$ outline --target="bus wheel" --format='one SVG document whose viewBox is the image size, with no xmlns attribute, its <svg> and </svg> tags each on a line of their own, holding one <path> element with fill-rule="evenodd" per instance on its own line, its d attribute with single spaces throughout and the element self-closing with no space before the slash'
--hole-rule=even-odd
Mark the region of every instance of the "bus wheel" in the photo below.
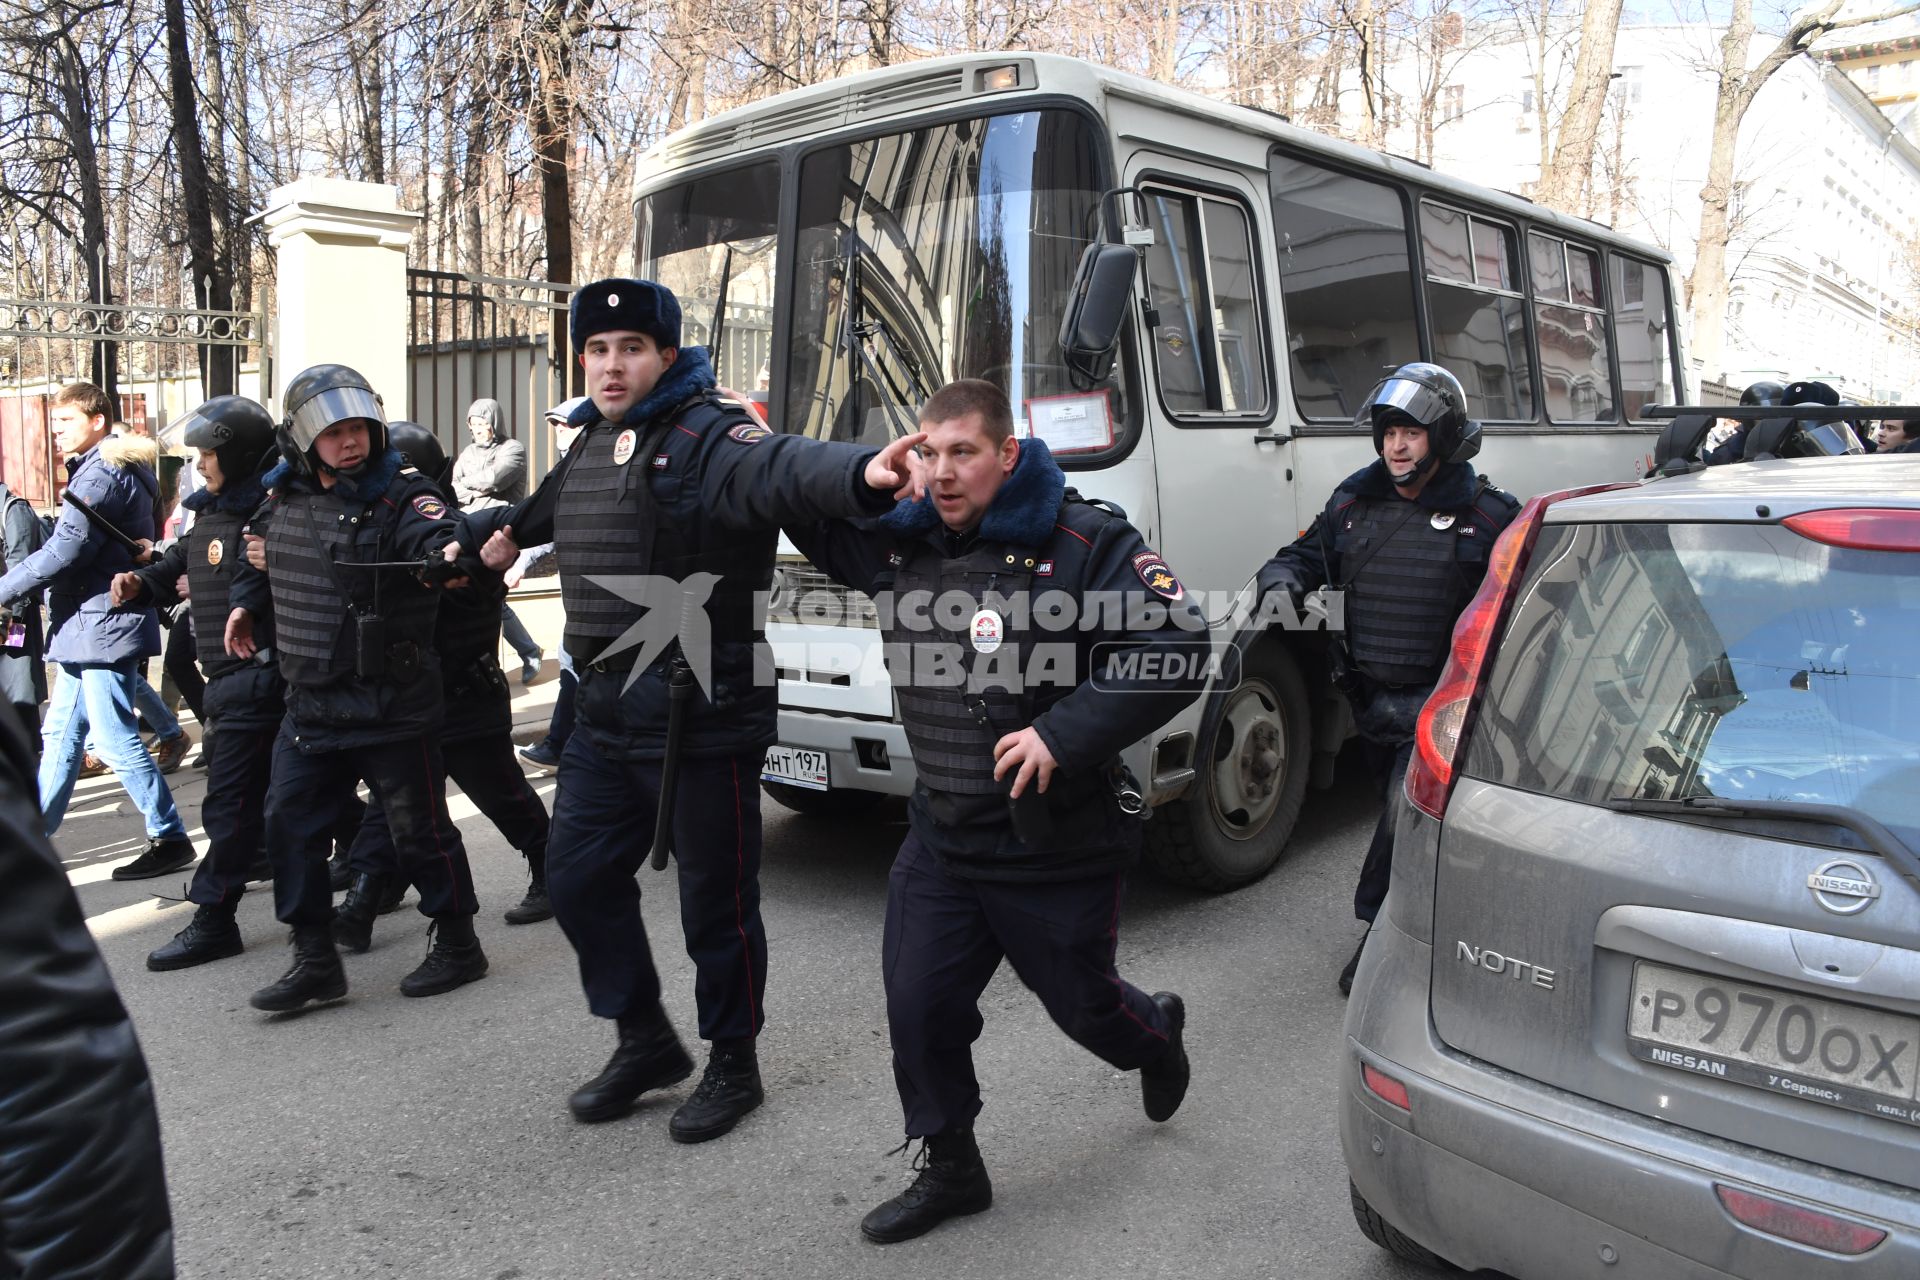
<svg viewBox="0 0 1920 1280">
<path fill-rule="evenodd" d="M 850 818 L 865 814 L 877 808 L 886 797 L 882 793 L 850 789 L 818 791 L 782 783 L 762 781 L 761 786 L 765 793 L 788 809 L 807 816 L 826 818 Z"/>
<path fill-rule="evenodd" d="M 1155 809 L 1145 829 L 1146 854 L 1158 872 L 1175 882 L 1211 891 L 1233 890 L 1261 878 L 1277 863 L 1300 813 L 1311 768 L 1311 709 L 1304 685 L 1292 655 L 1275 643 L 1257 645 L 1247 656 L 1239 686 L 1214 695 L 1195 755 L 1196 776 L 1183 798 Z"/>
</svg>

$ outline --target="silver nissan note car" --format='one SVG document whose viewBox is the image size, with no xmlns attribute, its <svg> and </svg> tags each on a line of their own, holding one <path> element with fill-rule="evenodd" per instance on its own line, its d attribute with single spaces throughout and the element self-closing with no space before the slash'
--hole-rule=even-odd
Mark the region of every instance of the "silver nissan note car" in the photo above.
<svg viewBox="0 0 1920 1280">
<path fill-rule="evenodd" d="M 1357 1220 L 1370 1239 L 1405 1258 L 1542 1280 L 1585 1277 L 1920 1278 L 1920 522 L 1920 456 L 1756 462 L 1531 501 L 1500 542 L 1483 588 L 1455 630 L 1452 661 L 1425 709 L 1399 810 L 1392 888 L 1352 986 L 1342 1055 L 1341 1132 Z"/>
</svg>

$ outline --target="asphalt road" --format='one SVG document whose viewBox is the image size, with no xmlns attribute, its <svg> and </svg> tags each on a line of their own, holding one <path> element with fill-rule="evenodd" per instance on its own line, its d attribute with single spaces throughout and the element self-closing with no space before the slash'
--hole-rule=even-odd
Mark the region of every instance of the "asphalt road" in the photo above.
<svg viewBox="0 0 1920 1280">
<path fill-rule="evenodd" d="M 191 909 L 150 895 L 180 892 L 181 877 L 118 885 L 107 874 L 141 845 L 139 820 L 111 775 L 82 782 L 57 843 L 141 1035 L 159 1098 L 182 1277 L 400 1277 L 493 1280 L 575 1277 L 1308 1277 L 1335 1280 L 1419 1276 L 1362 1238 L 1352 1221 L 1334 1114 L 1342 1002 L 1332 980 L 1357 938 L 1349 897 L 1375 809 L 1354 769 L 1333 792 L 1313 795 L 1287 858 L 1264 882 L 1231 895 L 1203 897 L 1138 875 L 1123 924 L 1119 967 L 1136 984 L 1185 996 L 1194 1082 L 1183 1110 L 1164 1126 L 1143 1118 L 1137 1078 L 1117 1073 L 1067 1040 L 1005 968 L 985 996 L 986 1031 L 975 1051 L 987 1105 L 976 1130 L 997 1191 L 993 1210 L 886 1249 L 859 1237 L 859 1216 L 908 1182 L 885 1032 L 878 958 L 887 869 L 905 825 L 898 807 L 865 822 L 830 824 L 793 815 L 768 800 L 763 887 L 772 961 L 761 1057 L 769 1101 L 728 1138 L 689 1148 L 670 1142 L 665 1122 L 692 1082 L 662 1094 L 622 1122 L 582 1127 L 566 1114 L 565 1095 L 604 1064 L 612 1031 L 585 1011 L 570 950 L 553 923 L 510 929 L 498 917 L 525 887 L 522 861 L 462 797 L 453 797 L 484 907 L 479 930 L 493 967 L 486 980 L 436 999 L 405 1000 L 396 984 L 426 951 L 426 920 L 412 908 L 380 919 L 369 954 L 349 957 L 350 999 L 297 1017 L 272 1019 L 247 1007 L 247 995 L 283 972 L 290 954 L 264 885 L 240 906 L 245 955 L 186 972 L 148 973 L 143 956 L 185 924 Z M 644 911 L 675 1022 L 692 1034 L 692 973 L 680 940 L 672 874 L 643 870 Z M 523 742 L 537 736 L 555 689 L 551 662 L 544 680 L 515 700 Z M 195 838 L 204 775 L 188 766 L 171 779 Z"/>
</svg>

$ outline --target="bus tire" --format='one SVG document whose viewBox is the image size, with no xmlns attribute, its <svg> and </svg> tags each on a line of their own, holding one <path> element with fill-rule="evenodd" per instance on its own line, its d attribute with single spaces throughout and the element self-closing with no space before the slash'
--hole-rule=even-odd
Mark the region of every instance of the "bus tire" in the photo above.
<svg viewBox="0 0 1920 1280">
<path fill-rule="evenodd" d="M 1296 661 L 1280 644 L 1270 642 L 1256 645 L 1247 655 L 1239 685 L 1213 695 L 1195 753 L 1196 776 L 1183 797 L 1155 809 L 1145 828 L 1144 850 L 1154 870 L 1176 883 L 1214 892 L 1236 889 L 1263 877 L 1278 862 L 1299 816 L 1311 770 L 1311 705 Z"/>
<path fill-rule="evenodd" d="M 761 785 L 765 794 L 792 811 L 811 817 L 840 819 L 864 815 L 879 807 L 885 797 L 882 793 L 852 789 L 838 789 L 819 791 L 777 782 L 762 781 Z"/>
</svg>

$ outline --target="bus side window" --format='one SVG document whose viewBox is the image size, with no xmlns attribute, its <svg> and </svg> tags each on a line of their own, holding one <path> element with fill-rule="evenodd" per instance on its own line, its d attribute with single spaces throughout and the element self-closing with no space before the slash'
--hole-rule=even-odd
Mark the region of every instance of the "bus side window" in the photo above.
<svg viewBox="0 0 1920 1280">
<path fill-rule="evenodd" d="M 1534 419 L 1533 362 L 1527 335 L 1514 229 L 1437 203 L 1421 204 L 1421 233 L 1434 360 L 1458 375 L 1466 391 L 1472 416 L 1485 421 L 1530 421 Z"/>
<path fill-rule="evenodd" d="M 1288 352 L 1297 407 L 1304 418 L 1351 422 L 1358 405 L 1384 374 L 1421 356 L 1415 309 L 1414 275 L 1402 197 L 1389 185 L 1338 172 L 1296 157 L 1275 154 L 1270 174 Z"/>
<path fill-rule="evenodd" d="M 1656 266 L 1611 253 L 1611 302 L 1620 367 L 1625 416 L 1635 421 L 1647 405 L 1674 403 L 1677 399 L 1672 376 L 1668 291 L 1665 273 Z"/>
<path fill-rule="evenodd" d="M 1612 393 L 1613 371 L 1605 314 L 1600 305 L 1598 254 L 1595 250 L 1536 232 L 1527 237 L 1534 289 L 1535 321 L 1546 411 L 1550 422 L 1610 422 L 1616 420 Z"/>
<path fill-rule="evenodd" d="M 1246 212 L 1233 201 L 1154 187 L 1146 191 L 1144 206 L 1156 240 L 1146 253 L 1146 276 L 1150 302 L 1159 320 L 1150 337 L 1165 408 L 1174 415 L 1251 415 L 1265 412 L 1269 398 L 1265 340 L 1256 286 L 1257 274 Z"/>
</svg>

